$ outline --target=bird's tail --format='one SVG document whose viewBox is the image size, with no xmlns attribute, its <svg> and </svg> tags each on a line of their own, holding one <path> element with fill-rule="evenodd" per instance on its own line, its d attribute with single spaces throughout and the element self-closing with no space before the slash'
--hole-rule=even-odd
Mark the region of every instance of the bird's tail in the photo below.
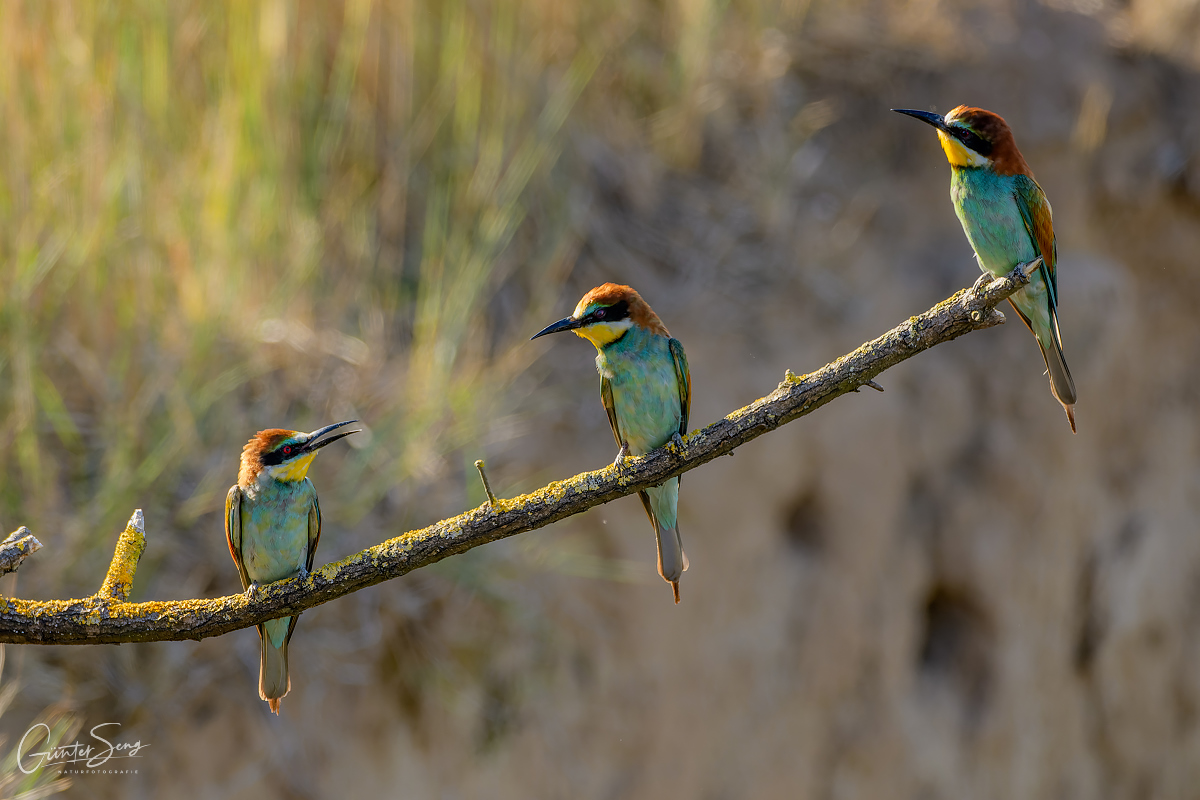
<svg viewBox="0 0 1200 800">
<path fill-rule="evenodd" d="M 687 570 L 689 565 L 686 555 L 683 550 L 677 524 L 669 529 L 656 524 L 659 575 L 672 584 L 675 604 L 680 603 L 679 582 L 683 572 Z"/>
<path fill-rule="evenodd" d="M 290 680 L 288 666 L 288 645 L 296 617 L 270 621 L 258 626 L 260 637 L 260 667 L 259 690 L 260 698 L 268 702 L 271 711 L 278 715 L 280 700 L 290 692 Z"/>
<path fill-rule="evenodd" d="M 683 549 L 678 527 L 677 510 L 679 486 L 679 478 L 672 478 L 659 487 L 654 487 L 638 493 L 656 534 L 658 559 L 658 573 L 672 585 L 675 603 L 680 603 L 679 582 L 683 572 L 688 569 L 688 561 Z"/>
<path fill-rule="evenodd" d="M 1057 317 L 1051 308 L 1050 330 L 1044 333 L 1036 333 L 1036 337 L 1047 367 L 1052 393 L 1063 407 L 1068 418 L 1073 434 L 1076 428 L 1073 409 L 1076 402 L 1076 390 L 1070 371 L 1063 355 Z"/>
</svg>

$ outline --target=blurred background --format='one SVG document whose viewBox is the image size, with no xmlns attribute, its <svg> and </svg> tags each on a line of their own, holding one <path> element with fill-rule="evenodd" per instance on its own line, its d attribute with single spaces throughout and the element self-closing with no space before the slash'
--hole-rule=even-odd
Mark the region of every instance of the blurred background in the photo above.
<svg viewBox="0 0 1200 800">
<path fill-rule="evenodd" d="M 679 513 L 690 564 L 678 608 L 655 571 L 653 538 L 638 502 L 630 497 L 305 612 L 291 647 L 293 690 L 275 719 L 256 695 L 258 640 L 252 629 L 196 643 L 6 649 L 0 705 L 5 755 L 36 720 L 69 743 L 103 721 L 146 745 L 134 775 L 76 775 L 69 797 L 742 798 L 1196 798 L 1200 784 L 1200 394 L 1197 257 L 1200 247 L 1200 4 L 1193 0 L 596 0 L 353 0 L 234 2 L 4 3 L 0 21 L 0 532 L 28 525 L 46 547 L 0 585 L 4 594 L 36 599 L 83 596 L 98 589 L 118 534 L 135 507 L 145 509 L 148 541 L 133 599 L 213 598 L 240 589 L 222 533 L 223 501 L 247 437 L 265 426 L 304 429 L 358 417 L 369 431 L 323 453 L 312 469 L 325 517 L 320 564 L 481 503 L 476 457 L 505 497 L 610 462 L 614 451 L 587 342 L 526 339 L 606 279 L 634 284 L 688 349 L 694 384 L 695 428 L 771 391 L 786 371 L 809 372 L 976 280 L 978 271 L 948 199 L 949 170 L 931 129 L 887 110 L 981 105 L 1006 116 L 1056 213 L 1063 341 L 1079 390 L 1079 436 L 1071 436 L 1032 339 L 1017 321 L 940 347 L 881 375 L 886 392 L 851 395 L 686 476 Z M 0 793 L 63 787 L 15 772 L 10 754 Z"/>
</svg>

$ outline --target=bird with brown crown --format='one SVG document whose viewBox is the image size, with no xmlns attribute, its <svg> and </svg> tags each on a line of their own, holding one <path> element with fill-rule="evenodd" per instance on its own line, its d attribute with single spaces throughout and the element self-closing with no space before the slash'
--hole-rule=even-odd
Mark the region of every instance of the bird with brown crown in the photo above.
<svg viewBox="0 0 1200 800">
<path fill-rule="evenodd" d="M 1076 431 L 1074 413 L 1077 392 L 1063 353 L 1058 320 L 1057 251 L 1050 204 L 1017 147 L 1011 130 L 1003 118 L 991 111 L 960 105 L 944 116 L 930 112 L 902 109 L 893 110 L 933 125 L 952 168 L 951 197 L 958 218 L 984 272 L 1000 277 L 1012 271 L 1017 265 L 1042 260 L 1029 277 L 1031 281 L 1008 299 L 1033 334 L 1044 357 L 1052 393 L 1065 410 L 1072 432 Z"/>
<path fill-rule="evenodd" d="M 681 343 L 672 337 L 650 306 L 629 286 L 607 283 L 585 293 L 572 315 L 550 325 L 531 338 L 569 330 L 590 341 L 596 347 L 601 396 L 619 451 L 613 465 L 619 465 L 626 454 L 641 455 L 673 441 L 680 443 L 688 428 L 691 392 L 691 383 L 687 360 Z M 673 477 L 663 484 L 638 492 L 656 535 L 659 573 L 672 587 L 675 603 L 679 603 L 679 580 L 689 564 L 682 547 L 677 514 L 680 477 Z"/>
<path fill-rule="evenodd" d="M 357 420 L 333 424 L 309 433 L 280 429 L 262 430 L 253 436 L 242 451 L 238 481 L 229 491 L 226 502 L 226 526 L 227 542 L 246 594 L 252 598 L 259 585 L 309 574 L 321 533 L 321 514 L 316 492 L 306 474 L 318 450 L 359 430 L 345 431 L 326 438 L 327 434 Z M 281 699 L 289 692 L 288 646 L 299 616 L 293 615 L 259 624 L 260 648 L 259 695 L 277 715 Z"/>
</svg>

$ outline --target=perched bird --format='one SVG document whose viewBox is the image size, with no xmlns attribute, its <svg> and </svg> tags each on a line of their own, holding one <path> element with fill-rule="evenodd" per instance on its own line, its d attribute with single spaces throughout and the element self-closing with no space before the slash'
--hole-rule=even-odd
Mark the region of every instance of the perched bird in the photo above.
<svg viewBox="0 0 1200 800">
<path fill-rule="evenodd" d="M 309 433 L 278 429 L 261 430 L 246 443 L 241 456 L 238 482 L 229 490 L 226 502 L 226 531 L 228 545 L 247 595 L 252 598 L 259 585 L 310 573 L 322 525 L 316 490 L 305 474 L 319 449 L 359 430 L 348 431 L 323 439 L 323 435 L 357 421 L 353 420 L 330 425 Z M 280 701 L 290 690 L 288 670 L 288 645 L 299 615 L 275 619 L 258 625 L 260 652 L 259 695 L 277 715 Z"/>
<path fill-rule="evenodd" d="M 571 316 L 554 323 L 530 338 L 570 330 L 593 343 L 598 352 L 596 363 L 600 378 L 601 398 L 619 449 L 614 465 L 619 464 L 627 454 L 643 455 L 673 440 L 678 444 L 688 428 L 691 388 L 690 374 L 683 346 L 671 336 L 657 315 L 633 288 L 608 282 L 586 293 Z M 677 509 L 680 478 L 674 477 L 662 485 L 638 492 L 657 537 L 658 573 L 672 585 L 675 603 L 680 603 L 678 582 L 688 566 L 678 528 Z"/>
<path fill-rule="evenodd" d="M 1008 299 L 1035 336 L 1046 364 L 1053 395 L 1064 408 L 1074 434 L 1076 390 L 1062 350 L 1057 314 L 1056 245 L 1050 204 L 1017 147 L 1009 126 L 998 114 L 982 109 L 960 105 L 944 116 L 919 110 L 892 109 L 933 125 L 952 168 L 951 195 L 955 210 L 982 270 L 1000 278 L 1020 264 L 1042 258 L 1041 264 L 1030 277 L 1031 281 Z"/>
</svg>

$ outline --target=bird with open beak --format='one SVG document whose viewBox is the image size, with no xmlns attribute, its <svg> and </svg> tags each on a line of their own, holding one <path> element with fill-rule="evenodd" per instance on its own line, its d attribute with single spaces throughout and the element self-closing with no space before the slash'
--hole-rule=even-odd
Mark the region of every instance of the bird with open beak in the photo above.
<svg viewBox="0 0 1200 800">
<path fill-rule="evenodd" d="M 259 585 L 308 574 L 312 569 L 321 529 L 321 513 L 315 489 L 306 473 L 319 449 L 360 430 L 344 431 L 332 436 L 326 435 L 357 421 L 353 420 L 329 425 L 309 433 L 280 429 L 258 431 L 246 444 L 241 455 L 238 482 L 229 490 L 226 502 L 226 526 L 227 542 L 246 594 L 252 598 Z M 260 638 L 259 695 L 277 715 L 280 701 L 290 690 L 288 646 L 299 616 L 294 614 L 257 625 Z"/>
</svg>

